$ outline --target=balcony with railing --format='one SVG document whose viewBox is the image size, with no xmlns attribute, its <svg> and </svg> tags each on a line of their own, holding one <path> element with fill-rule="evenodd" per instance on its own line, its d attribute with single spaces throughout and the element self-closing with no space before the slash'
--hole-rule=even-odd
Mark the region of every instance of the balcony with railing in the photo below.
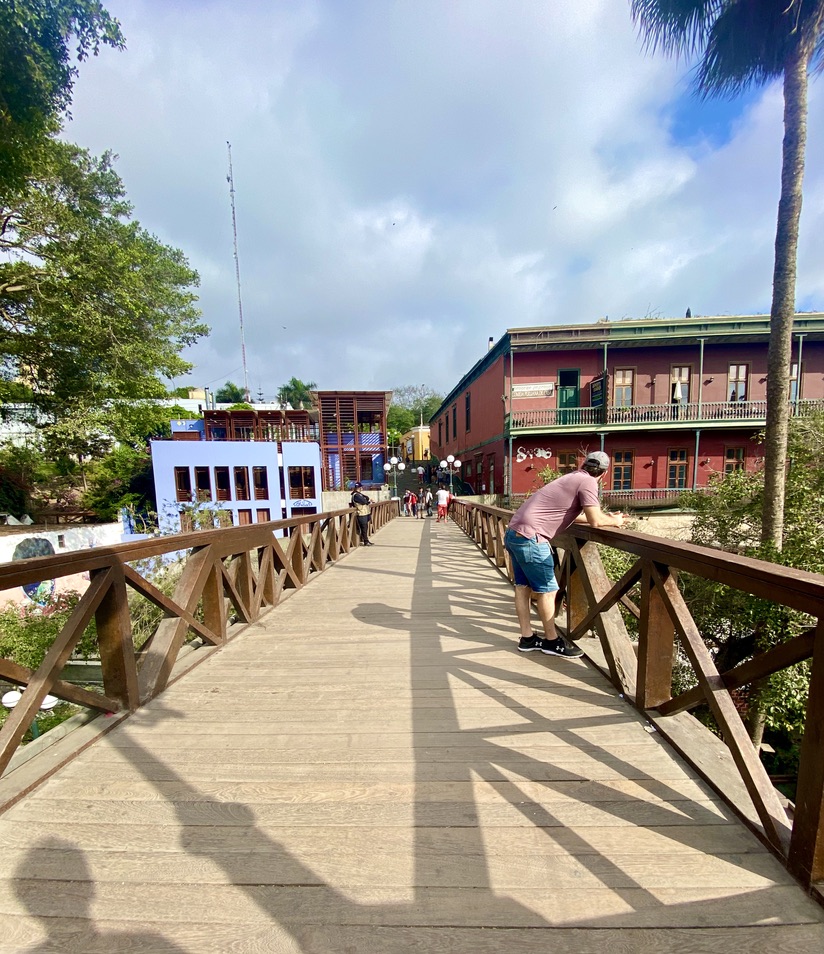
<svg viewBox="0 0 824 954">
<path fill-rule="evenodd" d="M 680 425 L 738 423 L 764 424 L 766 419 L 766 400 L 722 402 L 680 402 L 605 408 L 601 407 L 550 408 L 515 411 L 510 415 L 510 431 L 518 431 L 562 427 L 566 428 L 627 427 L 658 425 L 669 427 Z M 824 410 L 824 399 L 790 402 L 790 416 L 802 416 L 813 411 Z"/>
</svg>

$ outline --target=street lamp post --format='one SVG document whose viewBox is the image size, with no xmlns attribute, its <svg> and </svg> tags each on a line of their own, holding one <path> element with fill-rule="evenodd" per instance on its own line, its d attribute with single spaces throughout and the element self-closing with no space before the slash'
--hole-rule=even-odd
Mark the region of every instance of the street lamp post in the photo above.
<svg viewBox="0 0 824 954">
<path fill-rule="evenodd" d="M 455 455 L 448 455 L 446 459 L 440 461 L 440 468 L 449 472 L 449 489 L 451 495 L 453 488 L 453 473 L 459 471 L 461 466 L 461 461 L 453 456 Z"/>
<path fill-rule="evenodd" d="M 404 471 L 406 467 L 405 463 L 401 461 L 396 456 L 392 456 L 389 461 L 382 466 L 387 476 L 391 472 L 393 480 L 393 497 L 398 498 L 397 483 L 397 474 Z"/>
</svg>

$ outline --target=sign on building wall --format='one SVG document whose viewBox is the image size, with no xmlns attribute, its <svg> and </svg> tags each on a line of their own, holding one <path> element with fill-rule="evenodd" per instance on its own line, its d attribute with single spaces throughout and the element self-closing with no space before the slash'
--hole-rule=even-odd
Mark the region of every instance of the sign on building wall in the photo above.
<svg viewBox="0 0 824 954">
<path fill-rule="evenodd" d="M 548 397 L 554 394 L 555 382 L 544 382 L 540 383 L 520 384 L 512 386 L 512 398 L 525 398 Z"/>
<path fill-rule="evenodd" d="M 605 405 L 606 389 L 606 374 L 601 374 L 590 383 L 590 403 L 591 407 L 602 407 Z"/>
</svg>

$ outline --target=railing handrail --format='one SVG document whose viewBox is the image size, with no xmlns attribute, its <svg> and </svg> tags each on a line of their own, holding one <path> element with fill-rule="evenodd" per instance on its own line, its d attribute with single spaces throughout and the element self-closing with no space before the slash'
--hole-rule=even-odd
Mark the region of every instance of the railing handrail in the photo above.
<svg viewBox="0 0 824 954">
<path fill-rule="evenodd" d="M 299 588 L 360 543 L 354 508 L 342 509 L 237 527 L 202 530 L 0 564 L 0 590 L 89 571 L 90 582 L 36 670 L 30 670 L 9 659 L 0 658 L 0 678 L 25 688 L 21 698 L 0 729 L 0 774 L 4 771 L 47 694 L 99 711 L 134 710 L 164 690 L 179 652 L 189 630 L 215 648 L 228 639 L 228 604 L 242 623 L 251 623 L 277 604 L 286 590 Z M 104 691 L 89 691 L 62 680 L 61 673 L 93 617 L 96 624 Z M 140 651 L 140 667 L 134 645 L 127 587 L 161 609 L 164 616 Z M 178 552 L 186 553 L 182 573 L 172 596 L 166 595 L 136 567 L 143 560 Z M 380 501 L 372 504 L 373 530 L 381 528 L 398 514 L 397 501 Z"/>
<path fill-rule="evenodd" d="M 575 524 L 557 542 L 565 553 L 558 579 L 566 595 L 569 633 L 581 635 L 590 628 L 596 629 L 613 685 L 673 741 L 679 731 L 694 747 L 696 734 L 707 734 L 694 759 L 681 747 L 686 759 L 719 790 L 806 887 L 824 904 L 824 679 L 824 576 L 697 545 L 616 528 L 597 528 Z M 677 569 L 706 578 L 816 617 L 816 626 L 719 673 L 676 583 Z M 813 660 L 805 732 L 802 742 L 795 813 L 791 824 L 747 733 L 729 691 L 761 680 L 808 658 Z M 504 533 L 513 511 L 458 499 L 452 503 L 454 520 L 512 580 L 511 560 L 504 546 Z M 694 719 L 684 734 L 683 723 L 671 721 L 685 717 L 691 708 L 708 703 L 757 817 L 749 817 L 712 776 L 706 754 L 714 737 Z M 608 579 L 597 546 L 604 545 L 635 555 L 637 560 L 618 582 Z M 697 679 L 696 687 L 673 697 L 673 665 L 676 635 Z M 619 609 L 619 603 L 638 619 L 638 644 L 632 643 Z M 639 606 L 628 597 L 637 586 L 641 588 Z"/>
<path fill-rule="evenodd" d="M 218 545 L 218 552 L 227 557 L 238 551 L 235 547 L 257 539 L 265 540 L 275 530 L 290 530 L 298 526 L 324 519 L 339 517 L 351 513 L 350 507 L 337 510 L 241 526 L 190 531 L 185 533 L 165 534 L 126 543 L 67 551 L 62 553 L 10 562 L 0 563 L 0 591 L 45 579 L 55 579 L 119 563 L 128 563 L 198 547 Z M 372 508 L 390 505 L 397 506 L 390 501 L 378 501 Z"/>
<path fill-rule="evenodd" d="M 732 553 L 714 548 L 616 528 L 594 528 L 581 524 L 571 526 L 565 533 L 583 541 L 590 540 L 619 548 L 627 552 L 689 572 L 715 579 L 734 588 L 756 595 L 765 595 L 765 589 L 781 588 L 783 598 L 774 601 L 813 615 L 824 614 L 824 576 L 818 574 Z M 476 510 L 510 521 L 512 510 L 476 503 L 469 503 L 457 498 L 452 505 L 469 506 Z"/>
</svg>

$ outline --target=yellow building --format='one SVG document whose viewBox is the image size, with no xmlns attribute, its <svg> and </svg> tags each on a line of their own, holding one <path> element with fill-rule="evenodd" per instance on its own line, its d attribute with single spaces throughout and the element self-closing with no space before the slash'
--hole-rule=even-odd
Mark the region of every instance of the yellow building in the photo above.
<svg viewBox="0 0 824 954">
<path fill-rule="evenodd" d="M 430 455 L 430 427 L 426 425 L 414 427 L 405 433 L 401 439 L 401 450 L 403 459 L 410 458 L 415 461 L 419 461 L 428 459 Z"/>
</svg>

